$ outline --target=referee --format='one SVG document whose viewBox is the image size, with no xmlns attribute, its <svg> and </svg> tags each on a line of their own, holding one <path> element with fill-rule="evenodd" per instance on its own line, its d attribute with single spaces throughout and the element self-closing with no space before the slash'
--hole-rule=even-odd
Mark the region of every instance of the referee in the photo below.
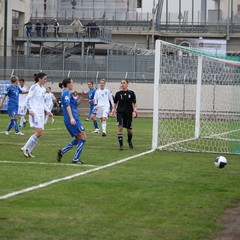
<svg viewBox="0 0 240 240">
<path fill-rule="evenodd" d="M 118 139 L 120 147 L 120 150 L 123 150 L 123 128 L 127 129 L 128 144 L 131 149 L 133 148 L 132 139 L 133 135 L 132 130 L 132 117 L 137 117 L 136 96 L 134 92 L 135 91 L 128 90 L 128 80 L 125 79 L 121 80 L 121 90 L 117 92 L 114 98 L 114 103 L 111 115 L 114 116 L 116 112 L 118 131 Z"/>
</svg>

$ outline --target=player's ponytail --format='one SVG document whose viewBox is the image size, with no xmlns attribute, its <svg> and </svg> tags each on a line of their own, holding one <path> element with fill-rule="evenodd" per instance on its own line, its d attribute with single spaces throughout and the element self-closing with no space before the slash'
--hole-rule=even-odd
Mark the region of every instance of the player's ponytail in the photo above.
<svg viewBox="0 0 240 240">
<path fill-rule="evenodd" d="M 70 78 L 66 78 L 61 82 L 63 83 L 59 83 L 59 87 L 61 88 L 65 87 L 63 88 L 66 88 L 68 83 L 69 85 L 72 81 L 72 79 Z"/>
<path fill-rule="evenodd" d="M 40 72 L 39 73 L 35 73 L 34 76 L 35 82 L 36 84 L 39 80 L 40 79 L 41 79 L 46 76 L 47 76 L 46 73 Z"/>
</svg>

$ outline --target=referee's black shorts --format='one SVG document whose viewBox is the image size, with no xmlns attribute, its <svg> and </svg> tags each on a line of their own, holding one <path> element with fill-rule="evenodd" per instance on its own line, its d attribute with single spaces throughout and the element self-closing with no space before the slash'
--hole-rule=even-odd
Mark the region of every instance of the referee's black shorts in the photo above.
<svg viewBox="0 0 240 240">
<path fill-rule="evenodd" d="M 117 117 L 118 127 L 119 125 L 125 127 L 123 128 L 132 129 L 132 112 L 117 112 Z"/>
</svg>

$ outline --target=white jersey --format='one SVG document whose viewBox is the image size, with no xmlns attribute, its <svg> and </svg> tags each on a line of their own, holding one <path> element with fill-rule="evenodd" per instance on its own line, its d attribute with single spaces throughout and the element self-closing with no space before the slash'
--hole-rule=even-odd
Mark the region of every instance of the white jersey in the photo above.
<svg viewBox="0 0 240 240">
<path fill-rule="evenodd" d="M 27 94 L 19 94 L 19 107 L 24 107 L 26 104 Z M 24 85 L 25 86 L 21 87 L 19 85 L 19 88 L 23 91 L 27 91 L 30 89 L 28 87 Z"/>
<path fill-rule="evenodd" d="M 110 105 L 109 100 L 113 106 L 113 98 L 111 93 L 110 90 L 105 88 L 106 89 L 100 90 L 102 89 L 97 89 L 94 96 L 94 105 L 97 105 L 99 107 L 104 107 L 102 106 L 108 107 L 106 106 L 110 107 Z"/>
<path fill-rule="evenodd" d="M 53 93 L 51 92 L 47 93 L 45 93 L 45 102 L 49 109 L 52 109 L 53 105 L 53 101 L 57 100 L 56 99 Z"/>
<path fill-rule="evenodd" d="M 26 102 L 27 104 L 27 108 L 32 111 L 33 111 L 35 115 L 40 116 L 44 116 L 45 111 L 50 112 L 49 108 L 46 105 L 45 101 L 45 97 L 46 89 L 42 86 L 41 86 L 37 83 L 36 83 L 30 87 Z"/>
</svg>

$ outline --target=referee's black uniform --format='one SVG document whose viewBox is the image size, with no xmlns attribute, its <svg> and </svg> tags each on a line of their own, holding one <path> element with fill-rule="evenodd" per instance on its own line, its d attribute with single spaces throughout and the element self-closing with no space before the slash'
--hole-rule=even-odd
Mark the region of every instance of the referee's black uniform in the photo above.
<svg viewBox="0 0 240 240">
<path fill-rule="evenodd" d="M 116 114 L 118 125 L 119 126 L 123 126 L 123 127 L 128 129 L 128 130 L 132 129 L 132 115 L 134 110 L 133 105 L 134 104 L 136 103 L 136 96 L 134 92 L 134 91 L 129 90 L 125 91 L 121 90 L 116 93 L 114 100 L 115 105 L 117 105 L 116 112 L 117 116 Z M 120 146 L 120 150 L 124 149 L 123 148 L 123 136 L 122 134 L 118 134 L 118 139 Z M 132 141 L 131 143 L 132 138 L 132 134 L 129 130 L 128 133 L 128 143 L 130 148 L 133 148 Z"/>
<path fill-rule="evenodd" d="M 117 108 L 116 110 L 117 116 L 117 120 L 118 124 L 123 126 L 123 127 L 128 129 L 132 129 L 132 120 L 133 104 L 136 103 L 136 97 L 134 92 L 130 90 L 124 91 L 123 92 L 122 90 L 117 92 L 114 99 L 114 103 L 117 104 Z"/>
</svg>

